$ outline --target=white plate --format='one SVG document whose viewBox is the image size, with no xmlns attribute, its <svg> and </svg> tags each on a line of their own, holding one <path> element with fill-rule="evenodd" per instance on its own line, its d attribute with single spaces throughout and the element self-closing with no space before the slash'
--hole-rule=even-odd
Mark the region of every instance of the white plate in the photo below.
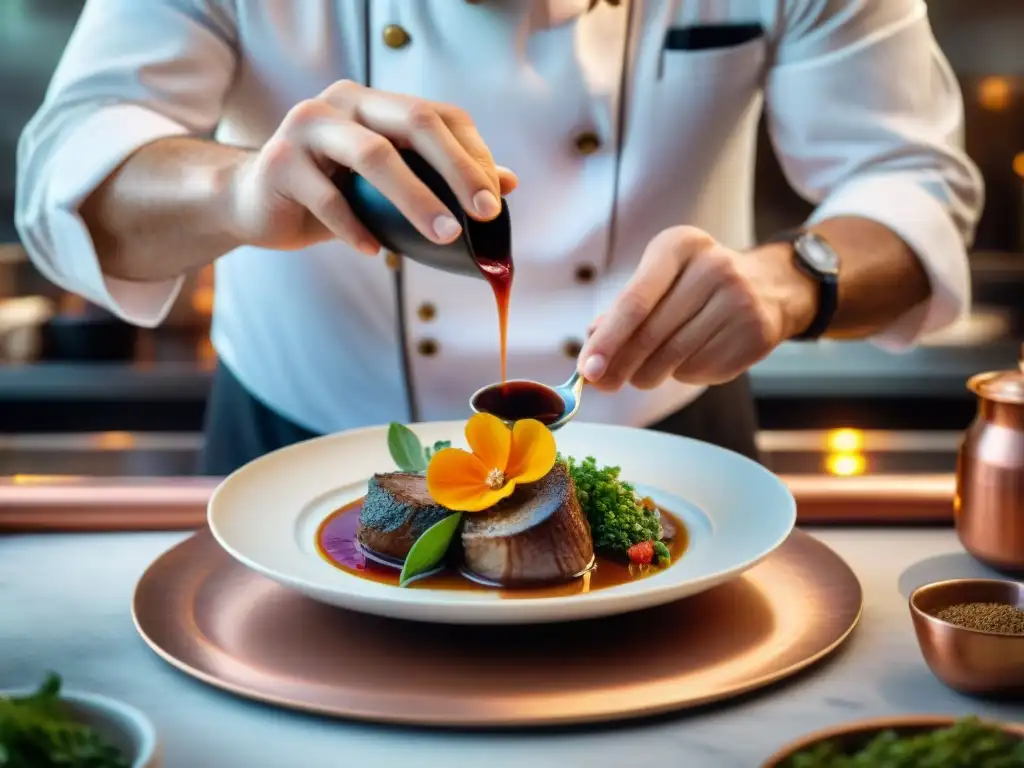
<svg viewBox="0 0 1024 768">
<path fill-rule="evenodd" d="M 394 618 L 453 624 L 514 624 L 579 620 L 623 613 L 663 604 L 704 591 L 753 567 L 783 543 L 795 525 L 796 504 L 787 487 L 775 475 L 743 456 L 702 442 L 644 430 L 605 425 L 573 423 L 555 433 L 559 451 L 577 457 L 594 456 L 600 464 L 620 465 L 623 477 L 686 522 L 691 546 L 678 562 L 648 578 L 586 594 L 532 599 L 503 599 L 498 592 L 403 589 L 355 577 L 326 563 L 315 549 L 316 528 L 332 510 L 363 495 L 370 475 L 396 469 L 386 446 L 386 427 L 373 427 L 322 437 L 276 451 L 244 466 L 224 480 L 209 500 L 208 525 L 221 546 L 239 562 L 275 581 L 315 599 L 357 611 Z M 427 423 L 411 426 L 425 445 L 444 439 L 465 448 L 464 421 Z"/>
</svg>

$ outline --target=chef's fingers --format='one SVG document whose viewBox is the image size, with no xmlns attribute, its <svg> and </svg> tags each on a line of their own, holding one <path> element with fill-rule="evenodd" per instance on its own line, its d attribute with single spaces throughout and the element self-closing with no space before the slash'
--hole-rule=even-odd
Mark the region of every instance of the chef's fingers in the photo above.
<svg viewBox="0 0 1024 768">
<path fill-rule="evenodd" d="M 705 386 L 721 384 L 732 380 L 742 373 L 748 366 L 749 352 L 740 328 L 726 325 L 717 329 L 705 343 L 680 366 L 673 373 L 674 378 L 681 382 Z"/>
<path fill-rule="evenodd" d="M 589 324 L 586 335 L 588 339 L 593 334 L 602 321 L 603 321 L 604 315 L 600 314 Z"/>
<path fill-rule="evenodd" d="M 280 162 L 281 166 L 280 178 L 282 192 L 311 213 L 322 228 L 367 255 L 376 255 L 382 246 L 355 216 L 335 185 L 309 155 L 303 152 L 293 152 L 285 158 L 283 150 L 279 161 L 276 157 L 269 158 L 269 163 Z"/>
<path fill-rule="evenodd" d="M 688 240 L 684 237 L 690 230 L 682 228 L 675 228 L 659 233 L 648 246 L 637 269 L 596 330 L 586 342 L 579 358 L 579 371 L 589 382 L 599 382 L 607 370 L 609 365 L 674 284 L 677 277 L 695 249 L 704 245 L 704 240 L 695 237 Z M 714 243 L 709 236 L 703 235 L 707 242 Z"/>
<path fill-rule="evenodd" d="M 408 167 L 390 140 L 358 123 L 333 120 L 321 120 L 309 124 L 305 134 L 310 147 L 313 151 L 344 167 L 359 173 L 396 206 L 403 215 L 427 238 L 437 243 L 444 244 L 454 241 L 461 233 L 461 225 L 448 209 Z"/>
<path fill-rule="evenodd" d="M 519 180 L 516 174 L 509 169 L 503 166 L 496 166 L 497 168 L 500 186 L 500 191 L 503 196 L 509 194 L 518 187 Z"/>
<path fill-rule="evenodd" d="M 449 104 L 434 104 L 436 109 L 453 136 L 464 149 L 468 155 L 487 175 L 491 182 L 490 190 L 498 194 L 503 194 L 501 182 L 501 174 L 486 143 L 480 134 L 472 118 L 464 110 Z"/>
<path fill-rule="evenodd" d="M 639 382 L 635 375 L 649 357 L 673 346 L 671 340 L 678 330 L 694 319 L 711 298 L 717 287 L 717 281 L 713 272 L 702 267 L 701 259 L 687 262 L 667 293 L 613 358 L 608 361 L 607 370 L 599 382 L 603 387 L 616 390 L 629 381 L 642 388 L 650 388 L 661 382 L 652 383 L 650 377 L 640 377 Z"/>
<path fill-rule="evenodd" d="M 455 136 L 448 123 L 472 126 L 472 121 L 455 107 L 445 107 L 445 118 L 441 113 L 442 107 L 427 101 L 358 86 L 343 88 L 332 86 L 326 94 L 327 100 L 341 105 L 341 109 L 355 121 L 375 132 L 413 148 L 444 178 L 455 194 L 464 210 L 474 218 L 487 221 L 501 213 L 499 177 L 489 152 L 481 141 L 469 150 L 462 139 Z"/>
<path fill-rule="evenodd" d="M 658 386 L 673 374 L 681 381 L 687 381 L 686 377 L 691 370 L 691 363 L 695 356 L 703 354 L 708 345 L 716 340 L 728 325 L 731 313 L 727 293 L 714 293 L 695 315 L 672 335 L 632 374 L 631 383 L 639 389 L 648 389 Z"/>
</svg>

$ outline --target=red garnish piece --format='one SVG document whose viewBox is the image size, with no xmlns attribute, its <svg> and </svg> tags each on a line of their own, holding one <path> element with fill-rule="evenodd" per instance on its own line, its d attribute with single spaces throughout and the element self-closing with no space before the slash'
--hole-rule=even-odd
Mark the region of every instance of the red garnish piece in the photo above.
<svg viewBox="0 0 1024 768">
<path fill-rule="evenodd" d="M 654 550 L 653 541 L 648 541 L 640 542 L 630 547 L 627 551 L 628 556 L 631 562 L 637 564 L 651 564 L 654 559 Z"/>
</svg>

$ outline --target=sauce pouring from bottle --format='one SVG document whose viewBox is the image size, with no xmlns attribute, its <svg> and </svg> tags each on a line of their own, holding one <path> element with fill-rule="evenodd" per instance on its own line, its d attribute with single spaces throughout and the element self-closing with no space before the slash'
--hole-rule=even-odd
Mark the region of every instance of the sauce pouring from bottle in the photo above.
<svg viewBox="0 0 1024 768">
<path fill-rule="evenodd" d="M 514 264 L 510 253 L 501 258 L 492 258 L 488 256 L 475 253 L 474 258 L 479 269 L 492 288 L 496 301 L 498 313 L 501 381 L 503 385 L 507 382 L 507 343 L 509 306 L 514 275 Z"/>
</svg>

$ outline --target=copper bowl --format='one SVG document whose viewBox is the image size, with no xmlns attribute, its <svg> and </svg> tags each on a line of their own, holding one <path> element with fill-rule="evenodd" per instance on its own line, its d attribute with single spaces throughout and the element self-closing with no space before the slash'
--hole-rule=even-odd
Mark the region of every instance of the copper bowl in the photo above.
<svg viewBox="0 0 1024 768">
<path fill-rule="evenodd" d="M 966 694 L 1012 698 L 1024 695 L 1024 635 L 1014 635 L 967 629 L 936 618 L 934 614 L 952 605 L 981 602 L 1002 603 L 1024 608 L 1024 584 L 1011 581 L 987 579 L 957 579 L 938 582 L 919 587 L 910 595 L 909 606 L 917 638 L 927 665 L 939 680 L 954 689 Z"/>
<path fill-rule="evenodd" d="M 781 768 L 785 762 L 801 752 L 812 748 L 823 742 L 829 741 L 834 742 L 844 753 L 853 754 L 865 747 L 874 738 L 886 730 L 894 730 L 899 736 L 913 736 L 925 732 L 949 727 L 955 724 L 959 718 L 944 716 L 916 715 L 912 716 L 883 718 L 857 721 L 818 731 L 791 743 L 782 748 L 761 765 L 761 768 Z M 988 725 L 996 727 L 1008 734 L 1024 738 L 1024 726 L 988 721 L 983 721 Z"/>
</svg>

